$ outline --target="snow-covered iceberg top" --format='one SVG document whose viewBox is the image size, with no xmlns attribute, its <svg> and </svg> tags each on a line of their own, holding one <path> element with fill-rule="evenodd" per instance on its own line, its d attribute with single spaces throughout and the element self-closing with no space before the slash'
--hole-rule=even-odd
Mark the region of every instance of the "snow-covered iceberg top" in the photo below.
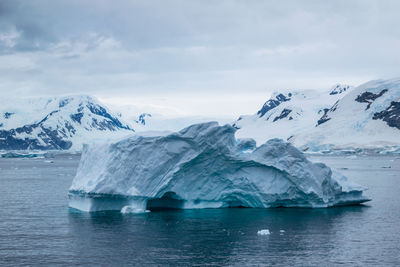
<svg viewBox="0 0 400 267">
<path fill-rule="evenodd" d="M 313 163 L 307 160 L 303 153 L 290 144 L 278 139 L 273 139 L 258 147 L 252 139 L 235 139 L 235 129 L 229 125 L 220 126 L 214 121 L 190 126 L 176 133 L 159 136 L 144 136 L 134 135 L 114 143 L 85 146 L 77 173 L 70 188 L 70 206 L 84 211 L 117 210 L 124 208 L 143 210 L 162 208 L 209 208 L 232 207 L 256 207 L 260 208 L 277 207 L 327 207 L 360 203 L 370 200 L 362 195 L 364 188 L 349 182 L 346 177 L 333 171 L 323 163 Z"/>
</svg>

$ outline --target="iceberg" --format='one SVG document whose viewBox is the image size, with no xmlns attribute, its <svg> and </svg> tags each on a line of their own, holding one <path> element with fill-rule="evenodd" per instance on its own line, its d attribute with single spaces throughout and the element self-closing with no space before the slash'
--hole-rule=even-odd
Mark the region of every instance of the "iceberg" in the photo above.
<svg viewBox="0 0 400 267">
<path fill-rule="evenodd" d="M 348 181 L 346 177 L 323 164 L 310 162 L 305 155 L 289 143 L 279 139 L 272 139 L 259 146 L 251 139 L 240 140 L 235 138 L 235 128 L 229 125 L 219 126 L 217 122 L 209 122 L 190 126 L 176 133 L 143 136 L 136 134 L 117 141 L 100 144 L 85 145 L 77 172 L 69 191 L 69 203 L 70 207 L 89 212 L 107 210 L 120 210 L 124 207 L 134 210 L 215 208 L 242 207 L 264 208 L 277 207 L 297 207 L 322 208 L 340 205 L 358 204 L 371 200 L 363 195 L 365 188 Z"/>
</svg>

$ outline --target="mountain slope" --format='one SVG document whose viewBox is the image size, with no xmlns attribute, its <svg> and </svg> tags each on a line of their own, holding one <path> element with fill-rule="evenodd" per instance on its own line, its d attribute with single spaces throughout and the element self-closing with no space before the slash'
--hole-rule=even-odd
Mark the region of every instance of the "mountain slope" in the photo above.
<svg viewBox="0 0 400 267">
<path fill-rule="evenodd" d="M 310 90 L 283 92 L 276 92 L 271 97 L 256 114 L 252 115 L 242 116 L 235 122 L 234 126 L 239 129 L 236 134 L 239 138 L 249 137 L 253 138 L 259 143 L 263 143 L 272 138 L 280 138 L 285 140 L 289 140 L 303 131 L 307 128 L 314 128 L 320 118 L 329 110 L 331 106 L 352 89 L 349 85 L 339 85 L 339 84 L 324 92 L 320 92 L 315 90 Z"/>
<path fill-rule="evenodd" d="M 81 96 L 55 97 L 47 99 L 43 98 L 17 99 L 2 101 L 0 109 L 0 150 L 55 149 L 73 149 L 80 150 L 83 143 L 90 142 L 97 140 L 122 136 L 134 132 L 131 126 L 124 122 L 93 97 L 83 95 Z"/>
<path fill-rule="evenodd" d="M 389 146 L 400 146 L 400 78 L 390 80 L 383 80 L 371 81 L 352 89 L 348 87 L 344 90 L 337 86 L 329 93 L 325 92 L 311 95 L 304 93 L 296 94 L 305 97 L 301 99 L 292 97 L 288 100 L 281 101 L 279 105 L 272 107 L 265 113 L 259 111 L 256 115 L 248 116 L 238 120 L 235 124 L 239 129 L 237 133 L 237 137 L 252 137 L 261 143 L 273 137 L 282 138 L 305 150 L 316 151 L 327 149 L 366 148 L 383 148 Z"/>
<path fill-rule="evenodd" d="M 361 85 L 337 102 L 323 117 L 323 122 L 313 129 L 309 129 L 294 138 L 293 142 L 301 146 L 307 147 L 313 150 L 317 150 L 324 145 L 333 145 L 334 148 L 346 148 L 350 147 L 371 148 L 381 148 L 387 146 L 400 146 L 400 79 L 392 79 L 390 80 L 381 80 L 371 81 Z"/>
</svg>

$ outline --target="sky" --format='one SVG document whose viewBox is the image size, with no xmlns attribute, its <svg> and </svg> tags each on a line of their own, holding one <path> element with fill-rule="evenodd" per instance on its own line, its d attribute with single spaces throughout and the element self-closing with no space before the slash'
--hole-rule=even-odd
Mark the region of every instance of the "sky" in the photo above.
<svg viewBox="0 0 400 267">
<path fill-rule="evenodd" d="M 171 114 L 229 117 L 255 113 L 268 98 L 273 91 L 285 89 L 308 89 L 327 90 L 336 83 L 358 85 L 372 79 L 399 77 L 400 66 L 400 15 L 400 1 L 378 0 L 315 1 L 311 0 L 230 1 L 192 0 L 128 1 L 94 0 L 0 0 L 0 97 L 4 98 L 80 94 L 96 95 L 101 100 L 114 105 L 135 105 L 144 109 L 169 110 Z"/>
</svg>

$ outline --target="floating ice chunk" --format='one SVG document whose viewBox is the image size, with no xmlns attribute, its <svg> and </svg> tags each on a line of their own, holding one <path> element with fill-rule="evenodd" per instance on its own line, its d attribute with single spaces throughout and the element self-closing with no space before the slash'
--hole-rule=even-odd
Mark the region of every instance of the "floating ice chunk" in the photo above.
<svg viewBox="0 0 400 267">
<path fill-rule="evenodd" d="M 303 207 L 320 208 L 366 202 L 370 199 L 362 195 L 365 188 L 349 182 L 346 177 L 332 170 L 322 163 L 312 163 L 297 149 L 289 143 L 279 139 L 272 139 L 257 148 L 252 140 L 236 140 L 234 136 L 236 129 L 229 125 L 221 126 L 214 122 L 191 125 L 177 133 L 158 136 L 132 136 L 113 143 L 85 146 L 83 152 L 78 170 L 69 191 L 70 206 L 88 211 L 111 210 L 119 210 L 128 205 L 134 205 L 145 210 L 166 209 L 216 208 L 235 207 L 255 207 L 259 208 L 280 207 Z"/>
<path fill-rule="evenodd" d="M 135 213 L 133 214 L 146 213 L 151 211 L 147 210 L 135 207 L 136 206 L 131 206 L 127 205 L 129 206 L 125 206 L 121 209 L 121 213 L 124 214 L 128 214 Z"/>
<path fill-rule="evenodd" d="M 283 233 L 285 232 L 285 230 L 281 230 L 278 232 Z"/>
<path fill-rule="evenodd" d="M 257 235 L 261 235 L 262 236 L 266 235 L 270 235 L 270 233 L 269 229 L 261 229 L 263 230 L 259 230 L 257 233 Z"/>
</svg>

